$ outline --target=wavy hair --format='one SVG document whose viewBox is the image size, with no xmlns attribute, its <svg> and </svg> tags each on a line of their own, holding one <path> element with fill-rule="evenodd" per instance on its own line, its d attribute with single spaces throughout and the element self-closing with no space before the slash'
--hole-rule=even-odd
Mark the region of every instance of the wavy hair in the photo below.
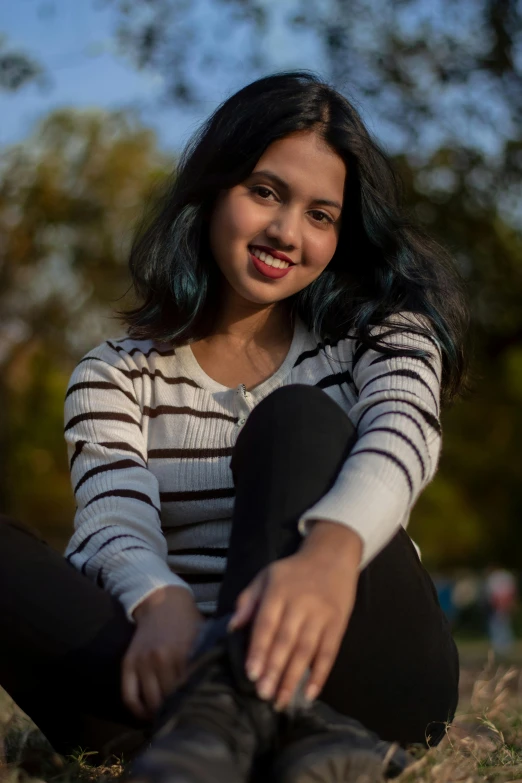
<svg viewBox="0 0 522 783">
<path fill-rule="evenodd" d="M 245 181 L 270 143 L 297 131 L 315 130 L 346 164 L 349 175 L 346 180 L 341 229 L 335 255 L 317 279 L 285 301 L 292 319 L 295 314 L 324 341 L 333 342 L 352 334 L 364 346 L 392 355 L 396 351 L 385 344 L 386 331 L 373 329 L 389 322 L 394 313 L 409 312 L 419 316 L 400 329 L 435 337 L 442 354 L 442 402 L 449 403 L 464 389 L 467 358 L 465 343 L 469 314 L 464 284 L 447 252 L 416 226 L 402 206 L 401 182 L 386 155 L 369 133 L 355 108 L 347 99 L 311 72 L 299 71 L 274 74 L 251 83 L 224 101 L 187 144 L 175 171 L 136 236 L 130 253 L 130 270 L 140 305 L 121 313 L 133 338 L 166 341 L 178 345 L 210 335 L 219 310 L 220 272 L 209 249 L 208 218 L 218 194 Z M 410 349 L 412 355 L 428 355 L 420 350 Z"/>
</svg>

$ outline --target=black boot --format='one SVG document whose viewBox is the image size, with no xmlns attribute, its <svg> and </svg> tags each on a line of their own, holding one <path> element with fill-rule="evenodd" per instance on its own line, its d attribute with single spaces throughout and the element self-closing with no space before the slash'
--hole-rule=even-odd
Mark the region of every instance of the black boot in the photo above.
<svg viewBox="0 0 522 783">
<path fill-rule="evenodd" d="M 286 725 L 281 727 L 281 748 L 274 762 L 274 783 L 343 783 L 370 783 L 400 774 L 412 760 L 403 749 L 382 740 L 356 720 L 342 715 L 319 700 L 306 708 L 300 707 L 294 714 L 286 717 Z"/>
<path fill-rule="evenodd" d="M 226 627 L 229 617 L 208 622 L 202 639 L 191 661 L 185 681 L 165 701 L 158 715 L 150 747 L 135 759 L 127 779 L 136 783 L 244 783 L 249 779 L 254 766 L 264 766 L 278 730 L 281 718 L 268 703 L 257 697 L 255 686 L 246 676 L 244 666 L 248 641 L 247 631 L 241 630 L 227 634 Z"/>
</svg>

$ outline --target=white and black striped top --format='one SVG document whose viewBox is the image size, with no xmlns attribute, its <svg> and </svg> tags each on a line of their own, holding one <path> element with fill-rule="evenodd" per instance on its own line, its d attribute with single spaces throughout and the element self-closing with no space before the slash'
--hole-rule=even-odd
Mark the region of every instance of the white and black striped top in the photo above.
<svg viewBox="0 0 522 783">
<path fill-rule="evenodd" d="M 230 389 L 212 380 L 198 364 L 189 344 L 174 350 L 164 343 L 123 339 L 105 341 L 82 359 L 71 376 L 65 403 L 65 435 L 68 447 L 72 482 L 77 504 L 73 534 L 64 555 L 78 569 L 116 596 L 123 604 L 130 619 L 138 603 L 163 584 L 182 585 L 192 590 L 202 612 L 213 612 L 226 561 L 235 491 L 229 464 L 237 433 L 254 406 L 276 388 L 296 382 L 321 387 L 349 416 L 358 429 L 358 440 L 330 491 L 302 516 L 298 526 L 305 535 L 308 520 L 320 518 L 336 521 L 357 530 L 364 543 L 362 568 L 381 550 L 408 517 L 417 496 L 435 474 L 441 446 L 439 403 L 441 360 L 438 341 L 381 326 L 376 331 L 386 332 L 386 341 L 396 346 L 426 348 L 432 356 L 426 360 L 400 355 L 390 358 L 358 345 L 354 337 L 320 343 L 298 318 L 288 356 L 276 373 L 245 395 L 243 386 Z"/>
</svg>

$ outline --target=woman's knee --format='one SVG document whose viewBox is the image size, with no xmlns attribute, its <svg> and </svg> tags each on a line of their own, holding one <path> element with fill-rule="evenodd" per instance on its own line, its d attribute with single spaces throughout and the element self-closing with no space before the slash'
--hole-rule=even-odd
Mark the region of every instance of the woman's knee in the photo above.
<svg viewBox="0 0 522 783">
<path fill-rule="evenodd" d="M 294 467 L 300 462 L 307 464 L 319 460 L 327 473 L 338 469 L 340 462 L 345 459 L 357 439 L 356 430 L 346 412 L 320 388 L 303 384 L 291 384 L 277 389 L 257 404 L 250 414 L 236 441 L 230 465 L 235 481 L 237 465 L 247 464 L 255 454 L 257 461 L 278 459 L 283 462 L 287 459 Z"/>
<path fill-rule="evenodd" d="M 340 432 L 347 437 L 356 431 L 353 424 L 343 409 L 319 387 L 305 384 L 289 384 L 275 390 L 257 404 L 250 414 L 242 433 L 247 429 L 252 430 L 258 427 L 261 432 L 265 432 L 273 426 L 280 432 L 295 432 L 296 426 L 320 427 L 335 432 Z"/>
<path fill-rule="evenodd" d="M 279 387 L 273 391 L 256 406 L 256 409 L 263 407 L 287 405 L 295 405 L 297 400 L 302 404 L 315 407 L 330 408 L 334 407 L 342 412 L 342 410 L 320 387 L 313 385 L 298 383 L 294 383 Z"/>
</svg>

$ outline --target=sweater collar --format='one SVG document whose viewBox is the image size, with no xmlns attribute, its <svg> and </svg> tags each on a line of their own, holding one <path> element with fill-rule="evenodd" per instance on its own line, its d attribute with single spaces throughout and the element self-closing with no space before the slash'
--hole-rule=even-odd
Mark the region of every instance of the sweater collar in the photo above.
<svg viewBox="0 0 522 783">
<path fill-rule="evenodd" d="M 300 318 L 296 315 L 292 341 L 288 352 L 283 362 L 274 374 L 248 392 L 255 399 L 261 399 L 273 390 L 278 387 L 291 370 L 305 343 L 306 338 L 309 333 L 306 326 Z M 231 388 L 219 383 L 210 377 L 200 366 L 194 355 L 190 343 L 176 348 L 176 355 L 183 366 L 185 374 L 193 380 L 201 387 L 212 393 L 217 392 L 235 394 L 239 386 Z"/>
</svg>

